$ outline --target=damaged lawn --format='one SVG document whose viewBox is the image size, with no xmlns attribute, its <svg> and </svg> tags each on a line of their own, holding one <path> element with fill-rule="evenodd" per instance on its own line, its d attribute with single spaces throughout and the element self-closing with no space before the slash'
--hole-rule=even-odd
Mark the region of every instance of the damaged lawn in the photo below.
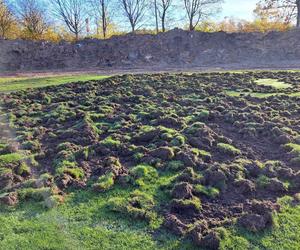
<svg viewBox="0 0 300 250">
<path fill-rule="evenodd" d="M 88 249 L 292 249 L 300 243 L 297 233 L 299 229 L 300 148 L 300 98 L 293 93 L 300 92 L 300 72 L 268 72 L 180 74 L 127 75 L 79 84 L 74 83 L 3 94 L 3 111 L 1 123 L 3 133 L 0 146 L 0 199 L 2 227 L 0 231 L 0 249 L 17 249 L 21 246 L 31 250 L 33 245 L 40 249 Z M 289 87 L 278 88 L 268 84 L 256 84 L 258 80 L 273 79 Z M 267 95 L 258 97 L 246 93 L 263 93 Z M 231 96 L 232 91 L 244 94 Z"/>
</svg>

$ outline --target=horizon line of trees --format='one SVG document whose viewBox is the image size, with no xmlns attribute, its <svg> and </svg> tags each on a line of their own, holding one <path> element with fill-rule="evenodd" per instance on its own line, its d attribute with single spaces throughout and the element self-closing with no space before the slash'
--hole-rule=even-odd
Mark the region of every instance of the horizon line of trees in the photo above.
<svg viewBox="0 0 300 250">
<path fill-rule="evenodd" d="M 223 31 L 228 32 L 251 32 L 284 31 L 290 29 L 295 21 L 297 27 L 300 27 L 300 0 L 259 0 L 254 11 L 255 21 L 236 20 L 232 18 L 227 18 L 219 22 L 213 21 L 213 17 L 220 12 L 223 0 L 52 0 L 48 1 L 42 0 L 0 0 L 0 38 L 11 39 L 47 40 L 55 42 L 62 40 L 76 40 L 88 37 L 92 37 L 105 39 L 115 35 L 126 34 L 129 30 L 133 33 L 156 33 L 163 32 L 178 26 L 191 31 L 195 30 L 207 32 Z"/>
</svg>

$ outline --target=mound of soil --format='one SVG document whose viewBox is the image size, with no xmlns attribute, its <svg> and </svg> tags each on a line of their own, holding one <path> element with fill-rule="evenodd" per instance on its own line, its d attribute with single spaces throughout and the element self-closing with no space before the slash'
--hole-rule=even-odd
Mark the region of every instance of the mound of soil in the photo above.
<svg viewBox="0 0 300 250">
<path fill-rule="evenodd" d="M 16 130 L 17 140 L 20 145 L 18 152 L 23 158 L 7 151 L 9 145 L 0 147 L 0 176 L 2 193 L 8 193 L 0 199 L 3 204 L 14 205 L 19 200 L 33 199 L 39 201 L 59 201 L 70 188 L 90 189 L 100 195 L 120 184 L 124 189 L 135 187 L 138 191 L 133 192 L 129 197 L 110 201 L 110 206 L 113 211 L 125 213 L 135 218 L 149 221 L 156 216 L 164 217 L 165 221 L 161 225 L 177 235 L 191 238 L 195 244 L 213 249 L 218 249 L 220 238 L 215 228 L 233 223 L 237 219 L 239 225 L 254 233 L 273 226 L 272 212 L 281 210 L 276 203 L 278 197 L 299 193 L 299 165 L 297 160 L 300 156 L 299 139 L 300 97 L 292 94 L 300 91 L 300 73 L 282 72 L 250 72 L 241 74 L 228 73 L 129 75 L 117 76 L 101 81 L 95 81 L 23 91 L 2 95 L 5 109 L 8 114 L 10 126 Z M 279 91 L 269 86 L 255 85 L 255 79 L 278 79 L 293 86 Z M 275 93 L 275 95 L 259 98 L 245 93 Z M 148 185 L 158 185 L 150 195 L 147 189 L 142 188 Z M 241 96 L 230 96 L 231 91 L 240 91 Z M 284 136 L 285 140 L 277 139 Z"/>
<path fill-rule="evenodd" d="M 57 70 L 110 69 L 142 68 L 148 70 L 154 69 L 159 70 L 174 68 L 214 68 L 218 67 L 243 69 L 248 68 L 298 68 L 300 55 L 299 43 L 300 39 L 300 33 L 298 29 L 285 32 L 255 33 L 226 33 L 222 32 L 214 33 L 193 32 L 175 29 L 168 32 L 155 35 L 138 35 L 130 34 L 122 36 L 116 36 L 106 40 L 87 39 L 76 43 L 59 42 L 61 43 L 37 42 L 18 40 L 12 41 L 0 40 L 0 71 L 18 71 Z"/>
</svg>

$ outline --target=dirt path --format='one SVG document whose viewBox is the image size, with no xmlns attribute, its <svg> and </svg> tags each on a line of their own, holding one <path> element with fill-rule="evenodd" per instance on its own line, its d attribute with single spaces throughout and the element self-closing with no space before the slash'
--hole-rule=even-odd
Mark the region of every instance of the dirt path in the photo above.
<svg viewBox="0 0 300 250">
<path fill-rule="evenodd" d="M 191 72 L 189 73 L 196 72 L 203 72 L 226 71 L 238 71 L 261 70 L 300 70 L 300 68 L 296 68 L 272 67 L 273 68 L 267 67 L 254 68 L 252 67 L 237 67 L 229 66 L 227 67 L 186 67 L 176 68 L 172 67 L 168 68 L 154 67 L 132 68 L 118 68 L 112 69 L 114 68 L 98 69 L 83 69 L 65 70 L 67 71 L 62 70 L 36 71 L 29 71 L 31 72 L 26 71 L 6 72 L 0 72 L 0 77 L 46 77 L 64 75 L 64 76 L 68 75 L 72 76 L 73 75 L 92 74 L 107 75 L 134 74 L 157 73 L 170 73 Z"/>
</svg>

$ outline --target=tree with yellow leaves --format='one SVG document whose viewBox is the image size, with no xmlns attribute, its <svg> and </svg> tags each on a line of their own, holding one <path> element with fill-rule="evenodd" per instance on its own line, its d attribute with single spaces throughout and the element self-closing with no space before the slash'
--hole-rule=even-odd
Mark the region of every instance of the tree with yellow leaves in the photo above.
<svg viewBox="0 0 300 250">
<path fill-rule="evenodd" d="M 15 25 L 15 20 L 13 15 L 6 5 L 4 1 L 2 0 L 0 0 L 0 38 L 9 38 L 9 32 L 11 28 Z"/>
<path fill-rule="evenodd" d="M 279 18 L 285 22 L 290 24 L 293 20 L 296 20 L 296 26 L 300 28 L 300 0 L 261 0 L 258 4 L 263 11 L 264 11 L 271 17 Z"/>
<path fill-rule="evenodd" d="M 32 40 L 41 40 L 49 27 L 49 23 L 46 19 L 45 11 L 44 7 L 40 1 L 36 0 L 15 0 L 14 8 L 14 12 L 17 18 L 22 31 L 21 38 Z"/>
</svg>

